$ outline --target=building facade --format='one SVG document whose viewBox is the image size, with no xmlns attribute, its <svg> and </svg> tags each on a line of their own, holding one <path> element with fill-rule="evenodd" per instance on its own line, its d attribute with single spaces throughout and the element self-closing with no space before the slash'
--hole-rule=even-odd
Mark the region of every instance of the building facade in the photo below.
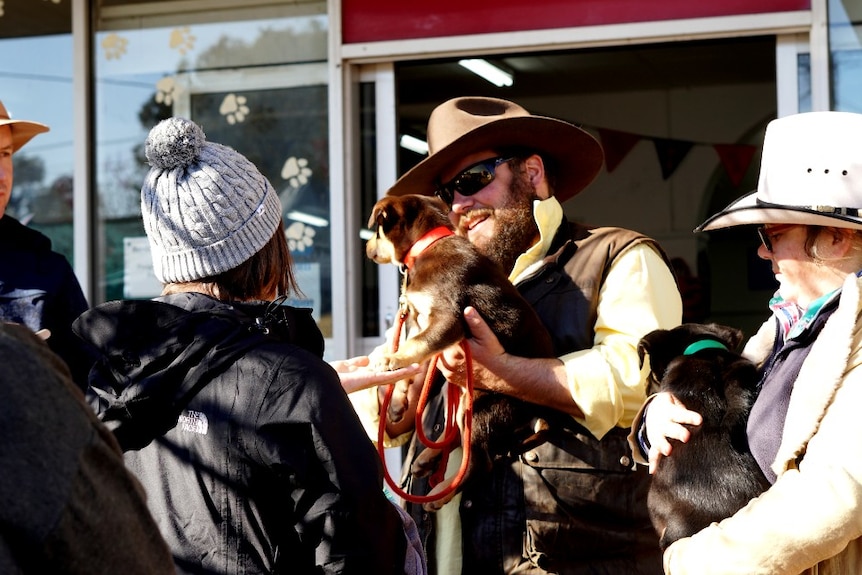
<svg viewBox="0 0 862 575">
<path fill-rule="evenodd" d="M 862 4 L 856 0 L 651 0 L 540 0 L 404 1 L 391 0 L 0 0 L 0 98 L 13 115 L 52 126 L 15 155 L 15 186 L 9 212 L 48 235 L 71 261 L 92 304 L 116 298 L 147 298 L 158 294 L 140 216 L 139 189 L 147 168 L 142 146 L 149 128 L 165 116 L 182 115 L 200 123 L 211 140 L 231 145 L 256 163 L 278 191 L 283 204 L 286 232 L 305 297 L 293 303 L 311 307 L 327 338 L 327 357 L 335 359 L 365 352 L 378 343 L 397 312 L 398 270 L 369 263 L 364 256 L 365 225 L 371 205 L 403 172 L 419 161 L 428 113 L 440 102 L 462 94 L 512 98 L 534 113 L 567 119 L 592 132 L 606 148 L 605 168 L 589 189 L 565 205 L 568 217 L 591 223 L 631 227 L 655 237 L 679 263 L 694 316 L 749 329 L 760 323 L 774 286 L 768 266 L 756 258 L 757 237 L 750 229 L 694 235 L 691 230 L 707 216 L 755 187 L 763 129 L 772 118 L 809 110 L 862 111 Z M 491 84 L 463 66 L 461 60 L 486 60 L 510 75 L 509 85 Z"/>
</svg>

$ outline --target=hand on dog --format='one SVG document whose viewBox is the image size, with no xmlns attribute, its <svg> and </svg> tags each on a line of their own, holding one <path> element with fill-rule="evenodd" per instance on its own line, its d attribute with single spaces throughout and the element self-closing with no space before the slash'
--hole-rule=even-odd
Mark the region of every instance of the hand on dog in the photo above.
<svg viewBox="0 0 862 575">
<path fill-rule="evenodd" d="M 401 380 L 411 378 L 422 371 L 421 365 L 416 364 L 393 371 L 376 371 L 370 367 L 370 356 L 359 356 L 349 359 L 329 362 L 338 374 L 343 387 L 348 394 L 364 389 L 389 384 Z"/>
<path fill-rule="evenodd" d="M 470 347 L 473 364 L 474 387 L 480 389 L 489 389 L 488 381 L 492 376 L 486 366 L 492 366 L 495 359 L 499 360 L 506 352 L 496 336 L 475 308 L 468 306 L 463 313 L 472 335 L 467 341 Z M 447 381 L 464 388 L 467 384 L 466 361 L 463 347 L 459 344 L 451 346 L 442 353 L 437 366 Z"/>
<path fill-rule="evenodd" d="M 662 457 L 671 455 L 672 447 L 669 439 L 675 439 L 684 443 L 688 441 L 691 435 L 687 425 L 694 426 L 702 425 L 702 418 L 699 413 L 688 410 L 672 393 L 662 392 L 652 398 L 647 409 L 645 422 L 647 439 L 651 445 L 648 456 L 650 474 L 654 474 Z"/>
</svg>

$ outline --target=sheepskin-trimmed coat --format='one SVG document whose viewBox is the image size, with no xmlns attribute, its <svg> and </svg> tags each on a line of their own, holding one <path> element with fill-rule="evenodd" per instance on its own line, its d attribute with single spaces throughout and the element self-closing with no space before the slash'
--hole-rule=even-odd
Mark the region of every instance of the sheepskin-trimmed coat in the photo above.
<svg viewBox="0 0 862 575">
<path fill-rule="evenodd" d="M 699 574 L 796 575 L 800 573 L 823 575 L 844 575 L 862 573 L 862 418 L 859 413 L 862 402 L 862 280 L 850 275 L 843 285 L 838 308 L 827 321 L 804 363 L 794 384 L 779 451 L 772 468 L 778 476 L 772 487 L 731 517 L 669 547 L 664 556 L 665 572 L 670 575 Z M 774 318 L 770 318 L 747 344 L 744 353 L 759 364 L 767 357 L 773 344 L 776 326 Z"/>
</svg>

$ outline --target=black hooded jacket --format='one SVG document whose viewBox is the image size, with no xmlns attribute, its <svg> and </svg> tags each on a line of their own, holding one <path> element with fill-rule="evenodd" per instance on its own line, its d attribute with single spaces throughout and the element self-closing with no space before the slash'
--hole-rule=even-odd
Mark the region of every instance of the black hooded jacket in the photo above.
<svg viewBox="0 0 862 575">
<path fill-rule="evenodd" d="M 49 329 L 51 334 L 47 341 L 50 348 L 66 362 L 76 383 L 83 389 L 86 375 L 86 366 L 82 364 L 76 340 L 71 331 L 72 322 L 89 306 L 71 266 L 63 255 L 52 250 L 51 239 L 36 230 L 25 226 L 9 215 L 4 215 L 0 221 L 0 321 L 24 324 L 34 331 Z"/>
<path fill-rule="evenodd" d="M 92 346 L 94 365 L 90 373 L 89 397 L 100 418 L 113 430 L 125 453 L 125 461 L 145 486 L 150 507 L 182 573 L 395 573 L 403 570 L 405 546 L 400 516 L 383 492 L 380 461 L 331 367 L 322 360 L 323 339 L 308 310 L 272 305 L 227 304 L 200 294 L 185 293 L 147 301 L 108 302 L 80 316 L 73 329 Z"/>
</svg>

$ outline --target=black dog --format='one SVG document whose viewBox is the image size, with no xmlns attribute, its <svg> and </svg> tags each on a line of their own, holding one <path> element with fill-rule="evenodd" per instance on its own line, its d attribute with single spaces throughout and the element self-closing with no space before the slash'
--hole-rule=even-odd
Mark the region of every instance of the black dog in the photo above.
<svg viewBox="0 0 862 575">
<path fill-rule="evenodd" d="M 466 306 L 473 306 L 488 324 L 506 351 L 524 357 L 555 357 L 552 339 L 535 311 L 512 284 L 500 266 L 482 254 L 465 238 L 454 234 L 443 202 L 437 198 L 418 195 L 385 196 L 375 204 L 368 224 L 376 233 L 366 244 L 367 257 L 378 263 L 402 265 L 406 276 L 402 297 L 406 311 L 407 337 L 395 352 L 386 352 L 373 362 L 378 369 L 394 369 L 422 361 L 471 335 L 462 314 Z M 466 476 L 474 480 L 477 471 L 490 470 L 493 459 L 524 450 L 540 441 L 548 419 L 532 418 L 532 414 L 543 410 L 535 406 L 528 409 L 523 401 L 501 394 L 476 390 L 474 394 L 473 423 L 471 442 L 473 457 Z M 428 473 L 440 451 L 428 448 L 422 452 L 413 467 L 414 474 L 420 475 Z M 438 508 L 455 493 L 435 505 L 428 505 L 427 509 Z M 431 494 L 441 491 L 447 486 L 441 483 Z"/>
<path fill-rule="evenodd" d="M 672 439 L 673 449 L 671 456 L 662 459 L 652 478 L 648 499 L 649 513 L 663 549 L 678 539 L 691 535 L 714 522 L 730 516 L 767 488 L 769 484 L 749 450 L 746 434 L 746 422 L 756 395 L 757 375 L 755 365 L 734 351 L 744 337 L 740 330 L 715 324 L 684 324 L 671 330 L 656 330 L 646 335 L 639 344 L 639 355 L 642 362 L 645 354 L 649 355 L 652 385 L 672 393 L 689 409 L 703 415 L 703 425 L 690 428 L 691 436 L 685 444 Z"/>
</svg>

